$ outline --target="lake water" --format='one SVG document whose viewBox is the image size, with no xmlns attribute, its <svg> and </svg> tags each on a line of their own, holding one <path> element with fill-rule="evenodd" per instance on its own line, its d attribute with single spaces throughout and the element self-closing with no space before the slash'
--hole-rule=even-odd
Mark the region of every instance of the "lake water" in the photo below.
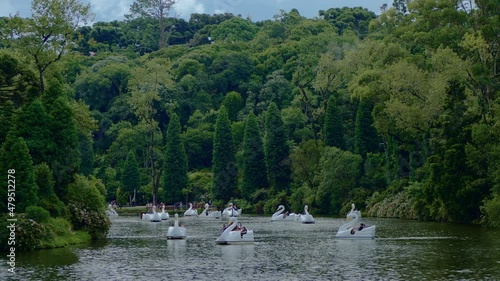
<svg viewBox="0 0 500 281">
<path fill-rule="evenodd" d="M 249 229 L 254 229 L 255 241 L 254 245 L 216 245 L 215 241 L 226 219 L 180 218 L 186 227 L 188 236 L 186 240 L 166 240 L 167 227 L 173 224 L 173 219 L 159 223 L 140 221 L 138 217 L 114 217 L 108 240 L 91 244 L 25 253 L 17 253 L 16 274 L 7 273 L 5 253 L 0 268 L 0 280 L 200 280 L 431 280 L 500 280 L 500 231 L 471 226 L 387 219 L 363 218 L 367 225 L 377 225 L 377 238 L 372 240 L 343 240 L 335 238 L 336 231 L 346 220 L 338 218 L 316 218 L 316 224 L 308 225 L 292 222 L 270 222 L 270 217 L 252 216 L 243 215 L 239 220 Z"/>
</svg>

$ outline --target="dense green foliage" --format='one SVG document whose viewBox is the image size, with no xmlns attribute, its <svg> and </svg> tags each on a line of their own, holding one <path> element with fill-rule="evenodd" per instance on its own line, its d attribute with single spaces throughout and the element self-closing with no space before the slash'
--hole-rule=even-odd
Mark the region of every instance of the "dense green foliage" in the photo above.
<svg viewBox="0 0 500 281">
<path fill-rule="evenodd" d="M 67 205 L 75 228 L 85 228 L 80 221 L 92 219 L 96 228 L 93 237 L 103 237 L 108 222 L 102 217 L 105 198 L 127 204 L 131 188 L 127 187 L 128 153 L 133 152 L 140 181 L 135 183 L 137 205 L 158 201 L 158 191 L 166 202 L 214 200 L 219 205 L 234 200 L 249 211 L 268 212 L 283 204 L 298 213 L 306 203 L 314 212 L 341 215 L 354 203 L 372 215 L 483 224 L 497 227 L 500 204 L 500 161 L 499 44 L 500 8 L 496 0 L 477 0 L 472 8 L 467 0 L 395 1 L 392 6 L 384 6 L 379 16 L 361 7 L 323 9 L 314 20 L 302 17 L 297 10 L 282 11 L 272 19 L 256 22 L 229 14 L 192 14 L 188 20 L 167 16 L 171 1 L 135 1 L 126 21 L 98 22 L 91 26 L 75 26 L 65 6 L 47 8 L 57 16 L 52 26 L 40 9 L 49 2 L 36 0 L 34 19 L 6 18 L 1 19 L 0 58 L 0 138 L 2 149 L 0 166 L 5 172 L 21 156 L 24 176 L 18 188 L 31 198 L 28 205 L 40 206 L 55 216 L 65 214 Z M 89 9 L 76 0 L 74 6 L 86 20 Z M 53 27 L 46 46 L 39 40 L 48 26 Z M 87 190 L 90 197 L 80 198 L 78 190 Z M 166 12 L 160 16 L 151 12 L 156 8 Z M 0 206 L 5 203 L 6 194 L 2 192 Z"/>
</svg>

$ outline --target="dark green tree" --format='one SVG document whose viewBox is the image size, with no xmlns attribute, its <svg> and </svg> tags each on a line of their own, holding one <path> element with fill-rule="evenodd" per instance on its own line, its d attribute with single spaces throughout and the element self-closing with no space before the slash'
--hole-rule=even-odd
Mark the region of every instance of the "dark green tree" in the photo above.
<svg viewBox="0 0 500 281">
<path fill-rule="evenodd" d="M 227 203 L 234 196 L 237 184 L 237 178 L 238 174 L 235 156 L 235 149 L 231 126 L 226 108 L 222 106 L 219 111 L 215 127 L 214 139 L 212 168 L 214 176 L 214 182 L 213 187 L 214 197 Z"/>
<path fill-rule="evenodd" d="M 93 173 L 94 157 L 94 152 L 93 148 L 92 141 L 87 138 L 80 135 L 79 140 L 79 149 L 81 157 L 81 159 L 79 173 L 87 176 Z"/>
<path fill-rule="evenodd" d="M 0 206 L 3 211 L 7 210 L 8 204 L 8 192 L 16 194 L 13 198 L 16 200 L 11 202 L 15 204 L 15 208 L 14 213 L 22 213 L 29 206 L 34 206 L 38 205 L 38 186 L 36 185 L 33 162 L 30 156 L 28 147 L 23 138 L 9 134 L 0 151 L 0 169 L 9 175 L 4 177 L 8 187 L 2 189 Z"/>
<path fill-rule="evenodd" d="M 239 111 L 244 107 L 244 102 L 241 96 L 238 92 L 232 91 L 227 94 L 222 104 L 227 110 L 230 121 L 235 122 L 237 119 Z"/>
<path fill-rule="evenodd" d="M 265 146 L 265 151 L 266 165 L 271 189 L 275 192 L 284 191 L 289 191 L 291 179 L 290 177 L 291 171 L 289 156 L 289 148 L 286 137 L 286 131 L 283 120 L 282 120 L 280 111 L 275 103 L 271 103 L 268 108 L 265 119 L 265 138 L 264 142 Z"/>
<path fill-rule="evenodd" d="M 129 197 L 129 203 L 132 207 L 132 197 L 135 191 L 139 189 L 141 185 L 141 176 L 139 171 L 139 167 L 136 158 L 135 154 L 131 149 L 128 153 L 121 176 L 121 183 L 124 192 L 128 193 Z"/>
<path fill-rule="evenodd" d="M 335 97 L 331 96 L 328 101 L 323 129 L 324 141 L 327 146 L 333 146 L 337 147 L 341 149 L 345 149 L 344 134 L 344 130 L 342 121 L 342 117 L 339 109 L 336 105 Z"/>
<path fill-rule="evenodd" d="M 54 187 L 55 183 L 52 171 L 46 163 L 42 163 L 34 166 L 34 171 L 37 187 L 38 185 L 38 190 L 39 206 L 43 207 L 45 210 L 49 211 L 51 215 L 55 217 L 63 215 L 65 212 L 65 206 L 63 202 L 57 197 L 54 191 Z"/>
<path fill-rule="evenodd" d="M 29 104 L 21 108 L 16 117 L 15 125 L 13 132 L 16 137 L 22 137 L 28 146 L 32 160 L 33 160 L 34 164 L 39 164 L 43 162 L 51 163 L 53 159 L 56 146 L 49 124 L 51 124 L 51 117 L 46 111 L 45 107 L 41 101 L 38 99 Z"/>
<path fill-rule="evenodd" d="M 372 107 L 370 102 L 361 100 L 359 102 L 356 116 L 355 129 L 354 152 L 361 155 L 365 157 L 367 152 L 377 152 L 379 143 L 379 138 L 376 130 L 373 125 L 373 118 L 371 112 Z"/>
<path fill-rule="evenodd" d="M 171 116 L 167 131 L 167 137 L 163 170 L 163 192 L 164 190 L 163 198 L 164 202 L 175 202 L 182 201 L 182 189 L 186 188 L 188 184 L 188 164 L 185 146 L 181 138 L 181 128 L 180 121 L 177 115 L 175 113 Z"/>
<path fill-rule="evenodd" d="M 80 155 L 79 151 L 78 134 L 76 127 L 72 110 L 66 98 L 62 96 L 63 91 L 60 85 L 49 85 L 46 94 L 43 98 L 44 105 L 51 117 L 51 122 L 45 125 L 51 132 L 51 138 L 55 145 L 50 161 L 44 161 L 49 163 L 54 173 L 54 178 L 56 182 L 55 187 L 56 194 L 61 200 L 65 201 L 68 184 L 74 181 L 74 177 L 77 171 L 79 165 Z"/>
<path fill-rule="evenodd" d="M 445 110 L 436 121 L 436 127 L 432 130 L 431 141 L 433 152 L 427 160 L 425 165 L 430 175 L 424 189 L 431 217 L 438 220 L 470 223 L 480 218 L 480 210 L 481 202 L 490 191 L 490 186 L 483 180 L 472 180 L 478 177 L 469 166 L 465 149 L 466 144 L 472 141 L 470 126 L 478 116 L 471 115 L 466 106 L 466 96 L 464 86 L 454 81 L 449 84 L 445 105 Z"/>
<path fill-rule="evenodd" d="M 268 187 L 268 183 L 265 162 L 265 157 L 263 143 L 258 123 L 256 117 L 252 111 L 247 118 L 245 128 L 243 146 L 243 170 L 242 189 L 241 193 L 243 198 L 249 200 L 253 194 L 257 189 L 266 188 Z"/>
</svg>

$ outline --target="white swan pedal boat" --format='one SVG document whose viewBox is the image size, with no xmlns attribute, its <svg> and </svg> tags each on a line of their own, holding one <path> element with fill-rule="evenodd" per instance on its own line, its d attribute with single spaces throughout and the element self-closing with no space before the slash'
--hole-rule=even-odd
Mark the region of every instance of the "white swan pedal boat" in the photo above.
<svg viewBox="0 0 500 281">
<path fill-rule="evenodd" d="M 361 213 L 359 210 L 355 210 L 355 206 L 356 205 L 352 204 L 352 209 L 348 212 L 347 217 L 348 222 L 343 225 L 339 228 L 335 238 L 342 238 L 355 239 L 359 238 L 366 239 L 371 239 L 375 238 L 376 234 L 376 227 L 375 225 L 367 227 L 364 223 L 360 223 L 361 217 Z"/>
<path fill-rule="evenodd" d="M 243 227 L 241 223 L 239 223 L 236 217 L 230 217 L 229 221 L 230 223 L 222 232 L 220 236 L 216 240 L 216 244 L 254 244 L 254 234 L 253 230 L 250 230 L 245 227 Z"/>
<path fill-rule="evenodd" d="M 277 211 L 272 215 L 271 220 L 272 222 L 279 221 L 291 221 L 293 222 L 298 221 L 299 217 L 300 216 L 294 213 L 284 213 L 285 209 L 286 208 L 282 205 L 279 205 Z"/>
<path fill-rule="evenodd" d="M 167 233 L 167 239 L 185 239 L 186 237 L 186 230 L 184 226 L 180 226 L 179 224 L 178 215 L 176 212 L 175 217 L 174 226 L 169 227 Z"/>
<path fill-rule="evenodd" d="M 198 216 L 198 210 L 193 208 L 193 204 L 191 203 L 189 203 L 189 209 L 185 211 L 184 216 Z"/>
<path fill-rule="evenodd" d="M 198 216 L 198 217 L 203 218 L 219 218 L 222 216 L 221 211 L 209 211 L 209 204 L 207 203 L 205 204 L 205 208 Z"/>
<path fill-rule="evenodd" d="M 169 213 L 165 211 L 165 206 L 162 206 L 162 212 L 159 213 L 161 220 L 165 220 L 169 219 Z"/>
<path fill-rule="evenodd" d="M 230 206 L 223 210 L 222 215 L 222 216 L 227 217 L 237 217 L 241 215 L 242 211 L 242 209 L 236 209 L 232 202 L 231 204 L 230 202 Z"/>
<path fill-rule="evenodd" d="M 299 217 L 300 222 L 306 224 L 314 224 L 315 222 L 315 220 L 312 215 L 308 212 L 308 207 L 306 204 L 304 207 L 304 214 L 300 214 Z"/>
</svg>

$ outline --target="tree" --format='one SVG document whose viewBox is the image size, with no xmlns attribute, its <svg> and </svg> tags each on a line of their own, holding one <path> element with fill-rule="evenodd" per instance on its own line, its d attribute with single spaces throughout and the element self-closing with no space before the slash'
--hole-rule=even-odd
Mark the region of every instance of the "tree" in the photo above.
<svg viewBox="0 0 500 281">
<path fill-rule="evenodd" d="M 215 199 L 218 199 L 227 202 L 233 198 L 237 184 L 237 177 L 238 173 L 236 164 L 235 153 L 235 149 L 231 126 L 226 108 L 223 105 L 219 110 L 215 127 L 214 136 L 212 170 L 214 175 L 213 190 Z"/>
<path fill-rule="evenodd" d="M 275 192 L 285 191 L 289 191 L 291 179 L 290 178 L 291 171 L 289 157 L 289 149 L 286 137 L 286 130 L 280 112 L 275 103 L 271 103 L 268 108 L 265 119 L 265 139 L 264 143 L 265 147 L 265 153 L 266 165 L 271 189 Z"/>
<path fill-rule="evenodd" d="M 53 177 L 53 173 L 49 166 L 45 163 L 41 163 L 41 164 L 34 166 L 34 171 L 36 182 L 38 189 L 39 206 L 50 212 L 51 216 L 57 217 L 65 214 L 65 206 L 63 202 L 58 198 L 54 191 L 55 181 Z"/>
<path fill-rule="evenodd" d="M 358 180 L 361 175 L 361 167 L 363 160 L 360 155 L 357 155 L 350 152 L 341 150 L 335 147 L 325 147 L 319 164 L 320 172 L 319 178 L 320 182 L 316 196 L 316 201 L 322 213 L 339 214 L 343 206 L 349 202 L 345 202 L 349 198 L 349 194 L 358 186 Z"/>
<path fill-rule="evenodd" d="M 14 213 L 22 213 L 29 206 L 38 206 L 38 186 L 36 185 L 33 162 L 30 156 L 28 146 L 22 137 L 17 137 L 9 133 L 6 140 L 3 144 L 0 153 L 0 168 L 8 174 L 8 188 L 4 188 L 1 193 L 0 199 L 2 200 L 0 205 L 4 211 L 7 210 L 7 203 L 8 193 L 15 193 L 14 199 L 15 209 Z"/>
<path fill-rule="evenodd" d="M 77 29 L 81 23 L 86 24 L 92 17 L 90 9 L 90 4 L 83 4 L 81 0 L 34 0 L 31 2 L 32 18 L 20 21 L 20 23 L 13 32 L 16 36 L 15 45 L 24 53 L 33 59 L 39 76 L 39 81 L 41 94 L 45 93 L 45 88 L 44 75 L 51 65 L 57 62 L 66 54 L 73 43 Z"/>
<path fill-rule="evenodd" d="M 267 175 L 266 170 L 264 149 L 260 129 L 255 115 L 251 111 L 246 120 L 243 145 L 243 161 L 242 184 L 241 193 L 243 198 L 249 200 L 257 189 L 266 188 L 268 187 Z"/>
<path fill-rule="evenodd" d="M 168 65 L 166 61 L 161 59 L 146 59 L 142 67 L 135 69 L 133 76 L 135 78 L 130 81 L 132 92 L 129 102 L 135 114 L 139 119 L 140 123 L 146 127 L 148 132 L 148 155 L 149 161 L 148 165 L 151 169 L 151 183 L 153 190 L 153 205 L 158 199 L 158 193 L 160 174 L 156 167 L 155 148 L 158 141 L 155 137 L 159 132 L 158 122 L 156 119 L 157 105 L 160 100 L 159 94 L 161 90 L 168 87 L 171 84 L 170 73 L 164 69 Z"/>
<path fill-rule="evenodd" d="M 167 31 L 166 20 L 169 15 L 169 12 L 176 2 L 176 0 L 136 0 L 130 7 L 130 13 L 132 14 L 126 16 L 126 18 L 130 19 L 134 17 L 146 17 L 152 18 L 157 20 L 159 25 L 159 47 L 163 48 L 167 46 L 168 38 L 167 34 L 171 31 Z"/>
<path fill-rule="evenodd" d="M 180 121 L 177 115 L 174 112 L 171 116 L 167 132 L 167 137 L 163 169 L 163 198 L 164 202 L 175 202 L 182 201 L 182 190 L 188 186 L 188 164 L 186 152 L 181 136 L 181 128 Z"/>
<path fill-rule="evenodd" d="M 323 130 L 324 141 L 327 146 L 333 146 L 337 147 L 341 149 L 345 149 L 344 134 L 344 130 L 340 112 L 336 104 L 335 97 L 331 96 L 328 101 L 326 113 Z"/>
<path fill-rule="evenodd" d="M 121 180 L 122 190 L 129 195 L 129 203 L 132 207 L 132 195 L 135 195 L 136 190 L 141 187 L 141 178 L 138 165 L 135 154 L 131 149 L 128 153 L 121 176 Z"/>
<path fill-rule="evenodd" d="M 361 100 L 359 103 L 357 112 L 356 116 L 354 152 L 361 155 L 365 157 L 367 152 L 376 152 L 378 147 L 379 141 L 378 137 L 377 132 L 373 125 L 373 118 L 371 114 L 371 102 Z"/>
<path fill-rule="evenodd" d="M 65 202 L 68 184 L 74 181 L 74 177 L 79 166 L 80 154 L 79 150 L 78 135 L 73 112 L 66 97 L 64 97 L 63 92 L 62 85 L 58 83 L 49 84 L 46 92 L 42 99 L 45 108 L 50 116 L 50 122 L 44 126 L 50 129 L 51 135 L 51 140 L 54 145 L 53 153 L 49 161 L 45 160 L 50 166 L 54 173 L 54 178 L 56 182 L 55 187 L 55 191 L 58 197 Z"/>
<path fill-rule="evenodd" d="M 243 108 L 244 104 L 243 100 L 241 96 L 238 92 L 232 91 L 227 94 L 222 104 L 227 110 L 230 121 L 235 122 L 237 119 L 239 111 Z"/>
</svg>

